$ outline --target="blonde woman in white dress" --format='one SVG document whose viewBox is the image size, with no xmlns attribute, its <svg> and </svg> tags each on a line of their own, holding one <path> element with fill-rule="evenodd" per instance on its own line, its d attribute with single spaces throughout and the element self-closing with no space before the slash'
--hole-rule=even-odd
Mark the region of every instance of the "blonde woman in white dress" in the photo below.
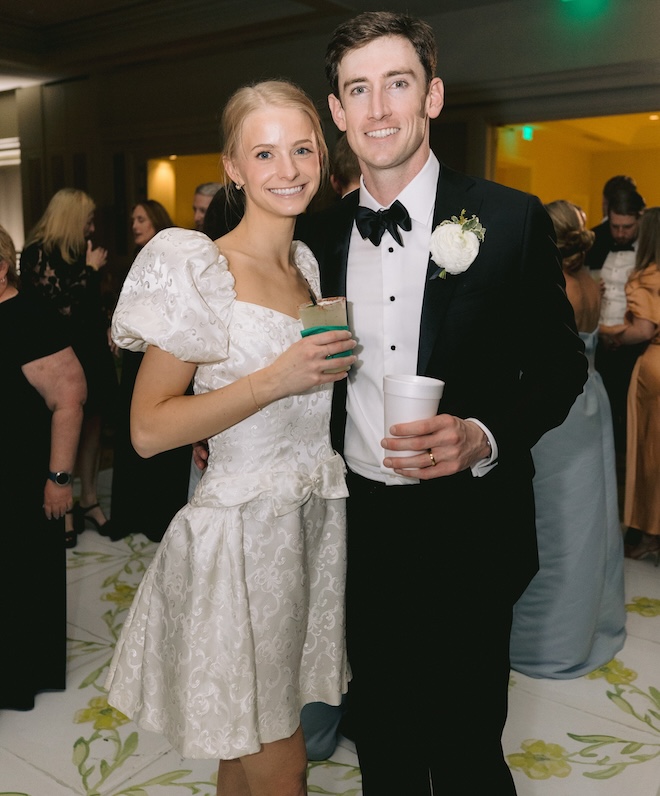
<svg viewBox="0 0 660 796">
<path fill-rule="evenodd" d="M 245 193 L 245 214 L 236 228 L 214 242 L 200 232 L 174 228 L 161 231 L 142 249 L 126 279 L 113 320 L 113 337 L 120 347 L 146 351 L 135 385 L 131 422 L 133 443 L 143 456 L 208 438 L 208 467 L 189 503 L 175 515 L 139 588 L 116 648 L 107 682 L 108 702 L 143 728 L 163 734 L 184 758 L 220 758 L 217 792 L 223 796 L 303 796 L 306 792 L 306 756 L 299 711 L 310 701 L 339 705 L 350 680 L 344 642 L 345 524 L 345 466 L 330 444 L 329 425 L 332 385 L 347 373 L 327 374 L 327 357 L 354 349 L 350 332 L 336 329 L 302 339 L 298 305 L 319 294 L 318 266 L 308 247 L 292 239 L 296 217 L 306 209 L 327 169 L 327 152 L 315 106 L 301 90 L 286 81 L 265 81 L 237 90 L 223 112 L 224 166 L 236 189 Z M 194 396 L 183 394 L 194 375 Z M 351 366 L 357 358 L 350 353 L 342 361 Z"/>
</svg>

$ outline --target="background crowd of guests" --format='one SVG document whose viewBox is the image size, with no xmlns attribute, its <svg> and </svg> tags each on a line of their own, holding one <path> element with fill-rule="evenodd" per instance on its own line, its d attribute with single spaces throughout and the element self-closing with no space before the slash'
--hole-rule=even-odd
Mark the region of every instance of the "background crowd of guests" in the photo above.
<svg viewBox="0 0 660 796">
<path fill-rule="evenodd" d="M 628 175 L 615 175 L 606 182 L 603 189 L 603 220 L 594 227 L 595 241 L 585 260 L 601 287 L 602 297 L 595 365 L 604 382 L 610 403 L 613 423 L 619 491 L 619 513 L 625 529 L 624 544 L 625 555 L 632 558 L 654 557 L 660 563 L 660 530 L 658 526 L 660 492 L 657 474 L 658 384 L 657 339 L 658 321 L 655 297 L 657 290 L 655 276 L 660 258 L 657 245 L 658 227 L 658 208 L 647 208 L 634 178 Z"/>
<path fill-rule="evenodd" d="M 626 535 L 626 554 L 632 558 L 655 557 L 656 565 L 660 558 L 660 332 L 660 208 L 652 207 L 645 210 L 637 222 L 636 250 L 633 269 L 625 285 L 626 306 L 621 323 L 601 326 L 601 334 L 615 350 L 633 349 L 636 353 L 627 396 L 627 437 L 624 508 L 623 514 L 624 524 L 628 529 Z"/>
<path fill-rule="evenodd" d="M 593 229 L 595 236 L 594 245 L 587 254 L 586 263 L 596 277 L 600 278 L 602 293 L 600 323 L 605 326 L 612 326 L 623 322 L 626 306 L 625 286 L 635 266 L 635 249 L 640 219 L 646 204 L 636 189 L 635 180 L 624 175 L 617 175 L 609 180 L 604 187 L 603 196 L 604 219 Z M 596 351 L 595 365 L 602 377 L 611 405 L 615 443 L 620 476 L 625 472 L 627 413 L 627 394 L 631 375 L 636 359 L 644 346 L 638 345 L 616 346 L 608 335 L 600 335 Z"/>
</svg>

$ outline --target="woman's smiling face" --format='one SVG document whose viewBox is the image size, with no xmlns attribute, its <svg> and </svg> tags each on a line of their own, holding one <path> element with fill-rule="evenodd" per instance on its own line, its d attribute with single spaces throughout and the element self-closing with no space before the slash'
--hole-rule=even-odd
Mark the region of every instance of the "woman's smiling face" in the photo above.
<svg viewBox="0 0 660 796">
<path fill-rule="evenodd" d="M 307 114 L 297 109 L 274 106 L 253 111 L 245 119 L 242 126 L 240 151 L 233 161 L 225 161 L 225 167 L 234 182 L 244 187 L 247 204 L 246 211 L 251 204 L 263 211 L 277 215 L 296 216 L 304 212 L 319 188 L 321 176 L 320 156 L 312 122 Z"/>
</svg>

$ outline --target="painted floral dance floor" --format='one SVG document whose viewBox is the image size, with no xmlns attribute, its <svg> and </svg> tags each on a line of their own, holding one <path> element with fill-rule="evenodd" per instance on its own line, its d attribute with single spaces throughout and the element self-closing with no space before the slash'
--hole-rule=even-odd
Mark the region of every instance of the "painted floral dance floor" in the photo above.
<svg viewBox="0 0 660 796">
<path fill-rule="evenodd" d="M 216 762 L 182 759 L 161 737 L 141 730 L 107 705 L 103 683 L 114 644 L 134 593 L 156 547 L 141 534 L 113 543 L 89 529 L 80 537 L 76 548 L 68 551 L 69 604 L 68 609 L 69 684 L 65 692 L 39 694 L 35 709 L 28 712 L 0 711 L 0 796 L 71 796 L 215 796 Z M 589 675 L 570 681 L 533 680 L 512 671 L 510 686 L 510 713 L 504 736 L 504 748 L 520 796 L 660 796 L 660 570 L 650 561 L 626 561 L 627 642 L 615 660 Z M 353 744 L 343 737 L 331 759 L 309 764 L 309 793 L 333 796 L 361 796 L 361 779 Z M 103 505 L 108 508 L 111 470 L 102 471 Z M 466 772 L 454 771 L 450 779 L 461 779 Z M 479 683 L 463 683 L 462 688 L 477 688 Z"/>
</svg>

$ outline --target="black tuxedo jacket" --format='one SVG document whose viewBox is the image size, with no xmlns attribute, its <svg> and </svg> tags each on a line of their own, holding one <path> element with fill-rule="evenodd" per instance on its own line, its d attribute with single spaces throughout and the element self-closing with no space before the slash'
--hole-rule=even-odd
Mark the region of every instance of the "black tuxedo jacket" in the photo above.
<svg viewBox="0 0 660 796">
<path fill-rule="evenodd" d="M 420 490 L 430 490 L 444 522 L 478 538 L 505 526 L 507 531 L 497 537 L 496 560 L 489 561 L 495 571 L 505 569 L 522 577 L 512 577 L 513 588 L 523 588 L 537 567 L 532 479 L 533 471 L 530 449 L 543 434 L 563 421 L 587 378 L 587 364 L 583 345 L 576 331 L 573 311 L 565 292 L 565 284 L 551 220 L 537 198 L 483 179 L 467 177 L 441 164 L 432 227 L 464 210 L 466 217 L 477 215 L 486 232 L 476 259 L 463 274 L 432 279 L 438 268 L 429 258 L 421 319 L 420 330 L 417 373 L 442 379 L 446 385 L 438 412 L 479 419 L 491 430 L 499 448 L 498 464 L 485 476 L 476 479 L 468 470 L 449 477 L 420 482 Z M 296 236 L 308 244 L 319 261 L 323 295 L 346 295 L 346 275 L 349 241 L 359 194 L 357 190 L 326 211 L 300 218 Z M 335 384 L 333 408 L 333 441 L 338 451 L 343 451 L 346 380 Z"/>
</svg>

